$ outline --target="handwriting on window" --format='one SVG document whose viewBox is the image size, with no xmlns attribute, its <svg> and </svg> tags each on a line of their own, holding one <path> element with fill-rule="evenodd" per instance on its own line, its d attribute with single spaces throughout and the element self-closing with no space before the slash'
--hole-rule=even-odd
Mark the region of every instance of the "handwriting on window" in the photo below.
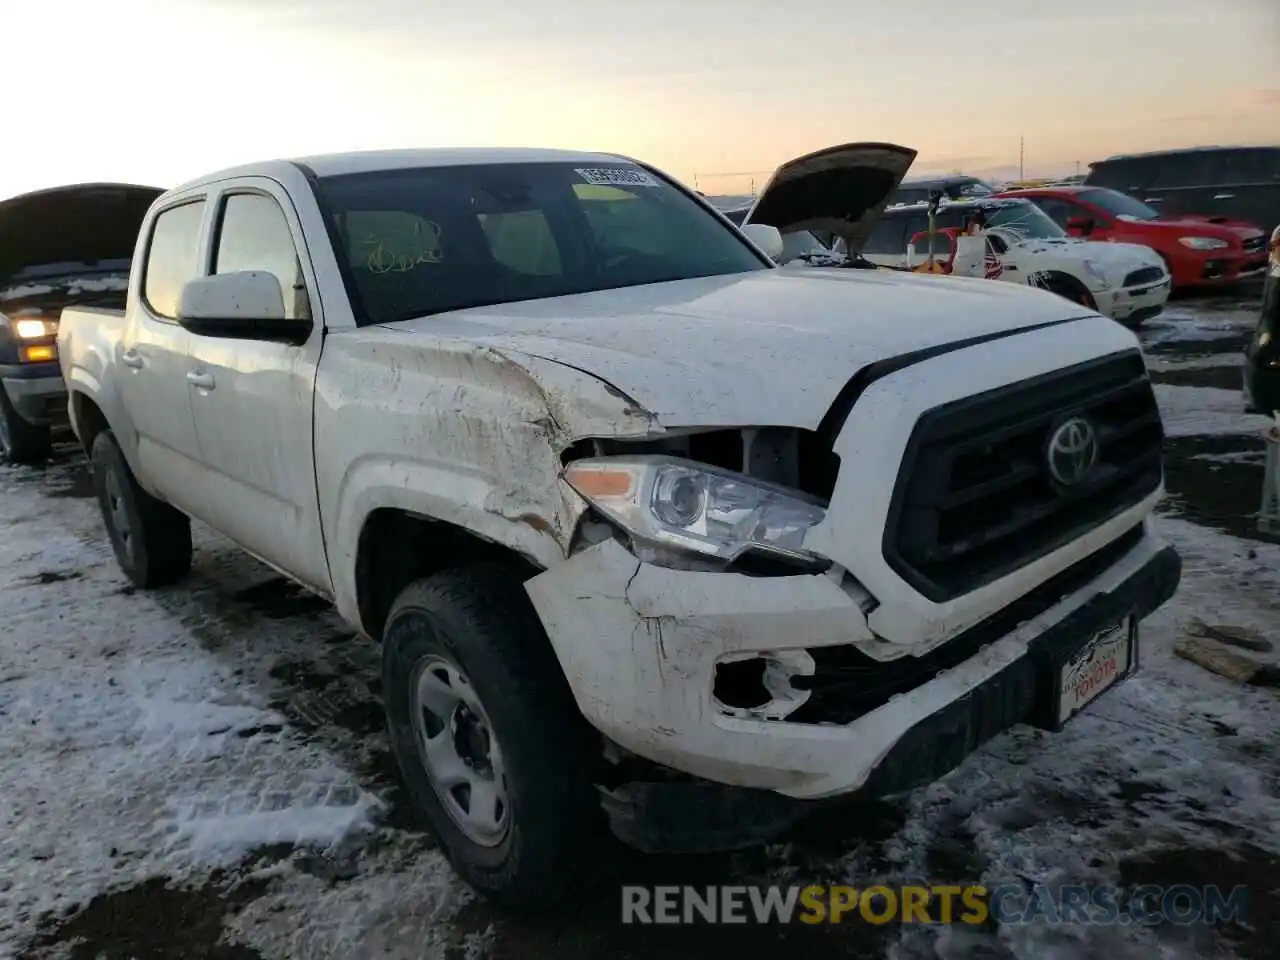
<svg viewBox="0 0 1280 960">
<path fill-rule="evenodd" d="M 365 239 L 362 243 L 367 248 L 366 267 L 371 273 L 378 274 L 409 272 L 425 264 L 437 264 L 443 262 L 440 226 L 430 221 L 414 219 L 412 229 L 394 234 Z"/>
</svg>

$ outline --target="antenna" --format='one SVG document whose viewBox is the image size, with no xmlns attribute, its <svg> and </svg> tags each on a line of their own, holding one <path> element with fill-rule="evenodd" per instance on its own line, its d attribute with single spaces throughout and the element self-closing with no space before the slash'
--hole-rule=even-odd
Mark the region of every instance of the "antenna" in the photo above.
<svg viewBox="0 0 1280 960">
<path fill-rule="evenodd" d="M 1025 179 L 1024 158 L 1024 137 L 1020 135 L 1019 142 L 1019 180 Z"/>
</svg>

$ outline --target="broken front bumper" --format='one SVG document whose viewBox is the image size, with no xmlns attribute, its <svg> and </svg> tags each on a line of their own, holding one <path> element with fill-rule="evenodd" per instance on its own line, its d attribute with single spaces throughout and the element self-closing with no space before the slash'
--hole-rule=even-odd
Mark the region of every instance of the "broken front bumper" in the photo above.
<svg viewBox="0 0 1280 960">
<path fill-rule="evenodd" d="M 761 811 L 770 823 L 795 818 L 786 799 L 811 800 L 862 791 L 883 795 L 938 778 L 989 738 L 1015 724 L 1035 721 L 1051 693 L 1053 668 L 1102 627 L 1148 614 L 1172 596 L 1180 577 L 1180 558 L 1143 524 L 1042 586 L 1034 611 L 1017 600 L 1003 623 L 999 613 L 919 659 L 942 656 L 950 662 L 904 694 L 891 697 L 850 722 L 793 722 L 807 703 L 780 720 L 765 717 L 777 704 L 754 711 L 729 708 L 715 694 L 717 669 L 755 653 L 804 675 L 815 651 L 843 649 L 870 634 L 855 599 L 827 575 L 768 578 L 675 570 L 643 564 L 613 540 L 586 549 L 563 566 L 530 580 L 527 587 L 584 716 L 609 739 L 643 758 L 696 778 L 691 782 L 633 784 L 610 795 L 616 831 L 640 847 L 659 848 L 628 796 L 656 809 L 685 792 L 707 816 L 730 816 L 733 835 L 754 830 L 748 808 Z M 685 820 L 707 836 L 693 846 L 718 846 L 716 828 L 701 814 L 686 810 L 672 821 Z M 874 665 L 883 676 L 919 669 L 914 657 Z M 750 801 L 728 787 L 769 792 Z M 972 652 L 960 661 L 946 651 Z"/>
<path fill-rule="evenodd" d="M 1167 277 L 1157 283 L 1093 293 L 1099 312 L 1123 324 L 1135 326 L 1162 313 L 1171 293 L 1171 280 Z"/>
</svg>

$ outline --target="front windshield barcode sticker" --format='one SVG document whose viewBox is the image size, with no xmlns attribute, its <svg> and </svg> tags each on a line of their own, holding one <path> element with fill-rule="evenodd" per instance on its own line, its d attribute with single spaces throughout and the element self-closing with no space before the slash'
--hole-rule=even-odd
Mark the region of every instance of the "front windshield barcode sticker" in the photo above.
<svg viewBox="0 0 1280 960">
<path fill-rule="evenodd" d="M 660 187 L 659 182 L 641 169 L 634 167 L 610 167 L 608 168 L 589 168 L 575 169 L 575 173 L 588 183 L 594 185 Z"/>
</svg>

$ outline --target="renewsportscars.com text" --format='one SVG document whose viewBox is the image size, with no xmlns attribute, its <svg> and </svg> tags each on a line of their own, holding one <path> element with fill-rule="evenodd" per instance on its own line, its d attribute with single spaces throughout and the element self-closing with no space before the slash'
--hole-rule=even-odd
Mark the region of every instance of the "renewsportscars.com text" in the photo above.
<svg viewBox="0 0 1280 960">
<path fill-rule="evenodd" d="M 1241 885 L 1225 891 L 1215 886 L 1141 886 L 1129 889 L 1112 886 L 1063 885 L 1053 888 L 1016 883 L 988 888 L 977 885 L 838 886 L 624 886 L 621 890 L 621 920 L 625 924 L 761 924 L 866 922 L 872 924 L 901 923 L 982 924 L 992 921 L 1005 925 L 1034 923 L 1104 925 L 1213 924 L 1246 919 L 1249 892 Z"/>
</svg>

